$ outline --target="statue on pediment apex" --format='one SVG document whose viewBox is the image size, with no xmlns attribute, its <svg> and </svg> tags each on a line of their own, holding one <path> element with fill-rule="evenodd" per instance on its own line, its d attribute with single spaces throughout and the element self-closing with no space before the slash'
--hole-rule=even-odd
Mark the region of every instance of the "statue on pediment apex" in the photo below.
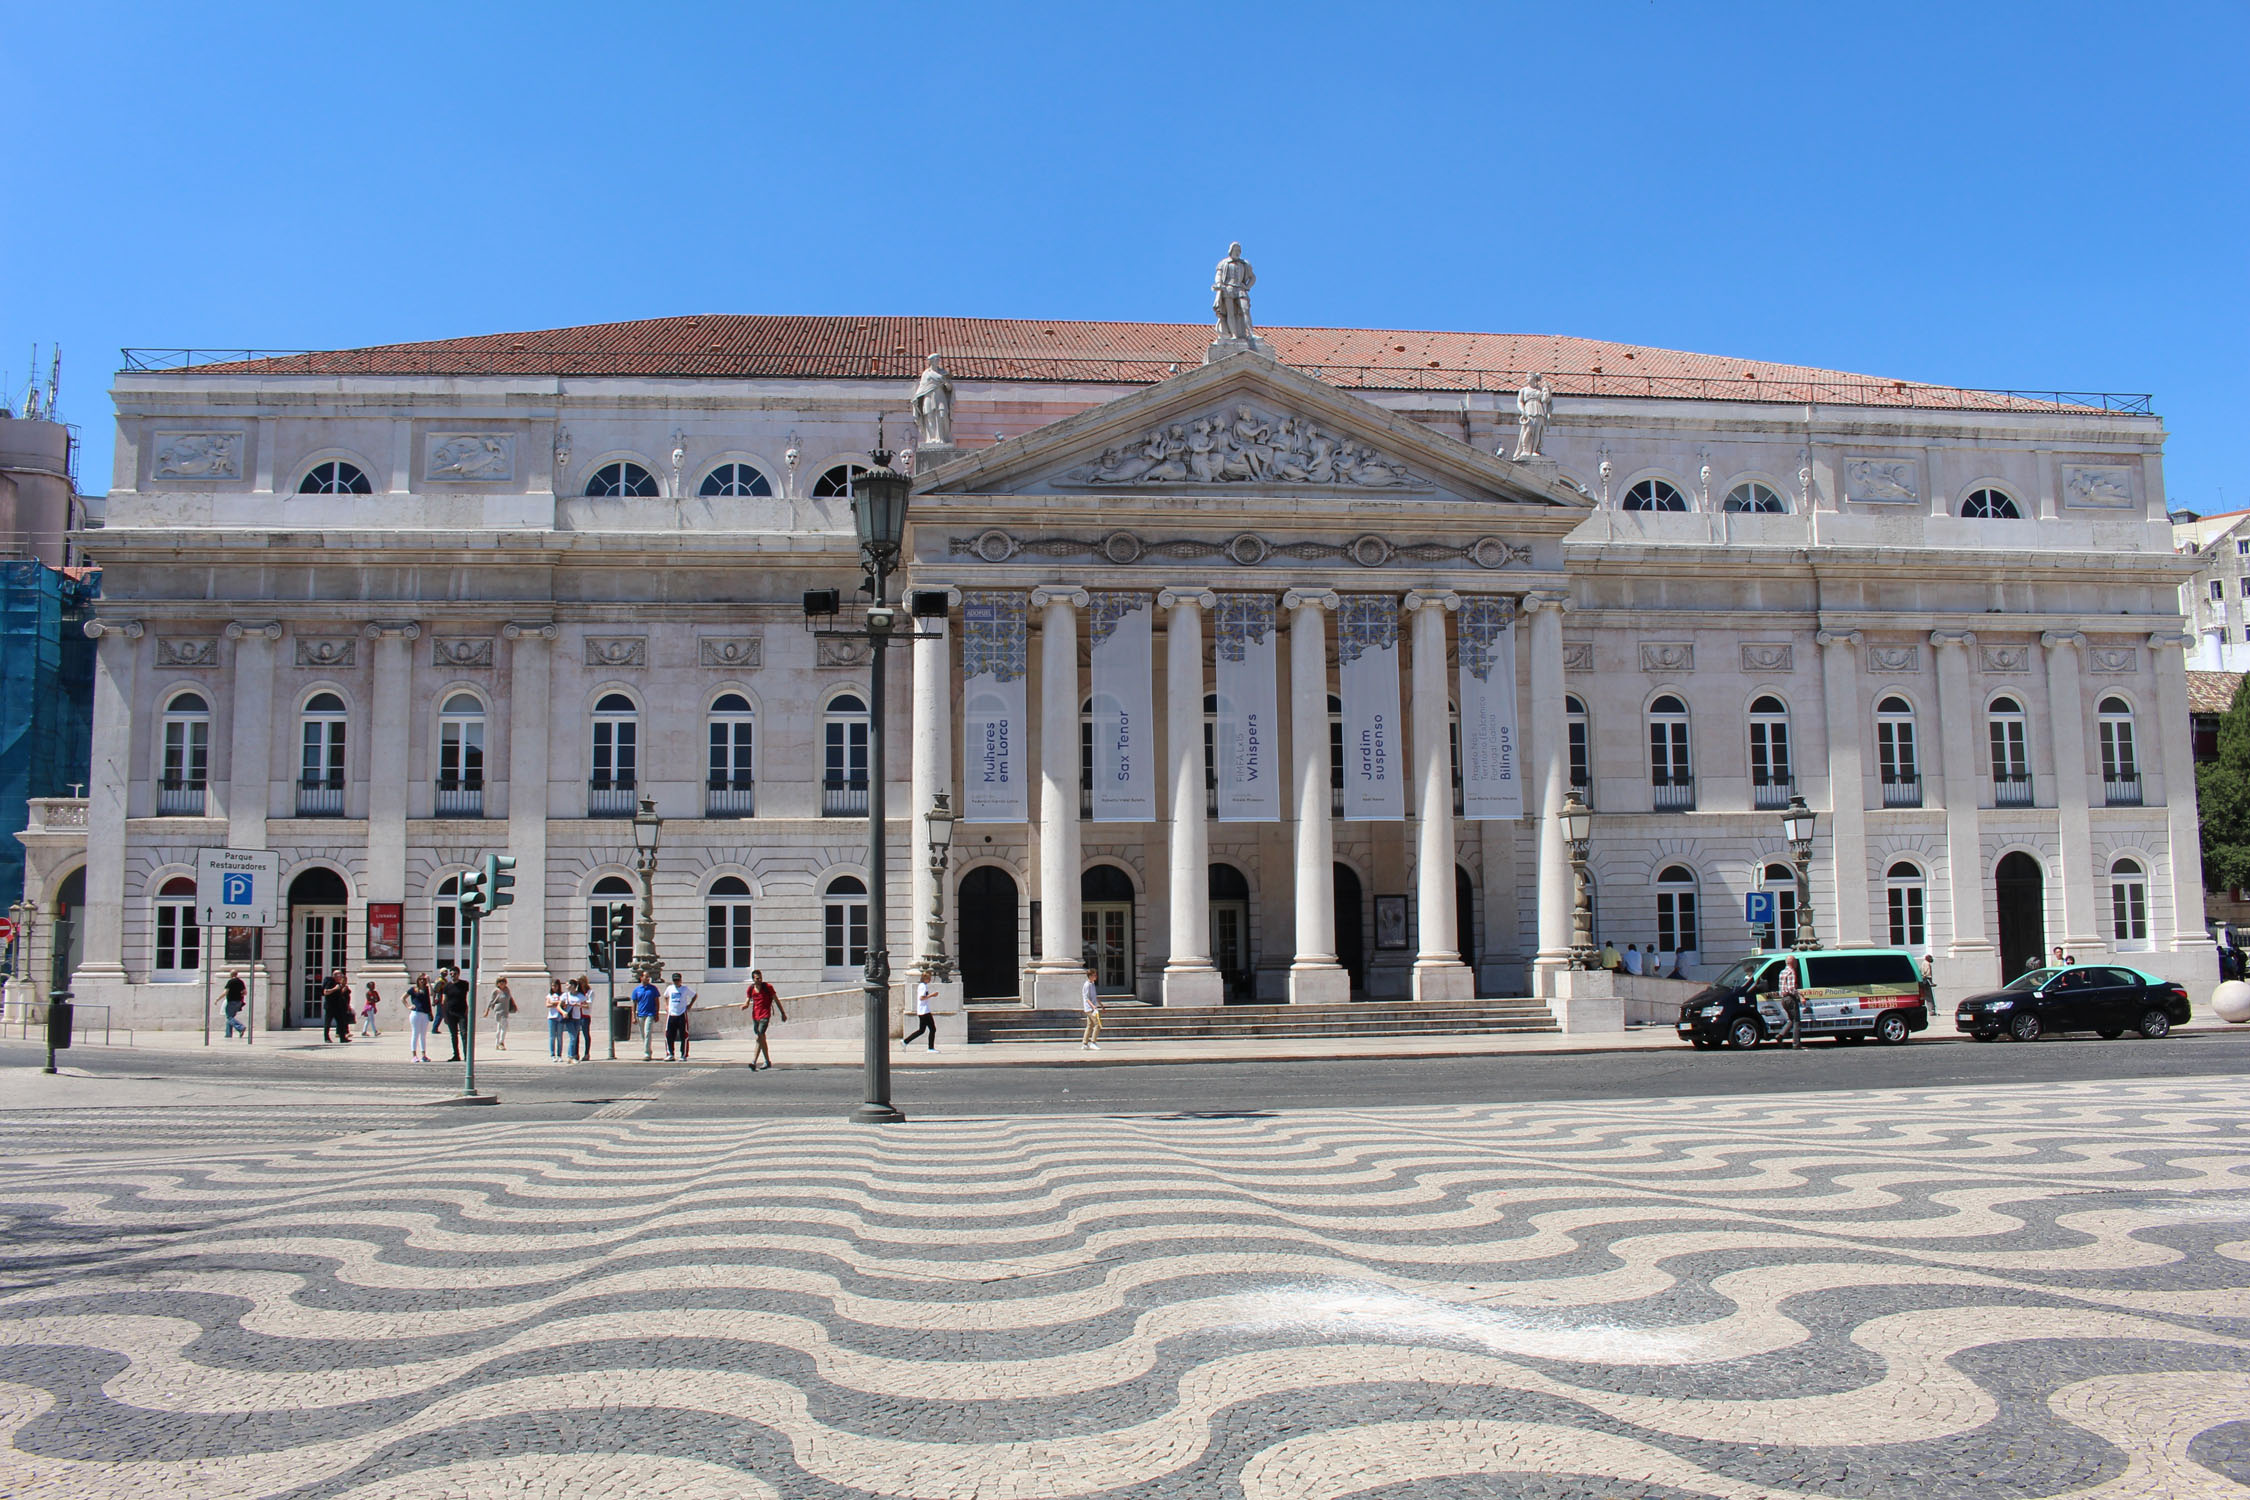
<svg viewBox="0 0 2250 1500">
<path fill-rule="evenodd" d="M 1216 267 L 1213 286 L 1215 315 L 1220 337 L 1247 343 L 1254 338 L 1249 294 L 1256 282 L 1255 272 L 1242 254 L 1242 244 L 1235 242 L 1230 244 L 1227 256 Z"/>
</svg>

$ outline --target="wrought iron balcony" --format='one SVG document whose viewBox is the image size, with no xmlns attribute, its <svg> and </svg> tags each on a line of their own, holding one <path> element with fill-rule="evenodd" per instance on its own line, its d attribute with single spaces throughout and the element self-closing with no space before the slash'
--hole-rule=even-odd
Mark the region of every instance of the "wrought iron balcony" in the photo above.
<svg viewBox="0 0 2250 1500">
<path fill-rule="evenodd" d="M 706 818 L 741 818 L 755 815 L 753 778 L 716 776 L 707 779 L 706 798 Z"/>
<path fill-rule="evenodd" d="M 1995 805 L 2001 807 L 2033 807 L 2033 790 L 2031 777 L 2026 774 L 2019 776 L 1996 776 L 1994 781 L 1995 793 Z"/>
<path fill-rule="evenodd" d="M 157 785 L 156 811 L 159 816 L 203 816 L 206 809 L 206 782 L 200 778 L 162 778 Z"/>
<path fill-rule="evenodd" d="M 1693 810 L 1695 803 L 1692 775 L 1659 775 L 1652 778 L 1653 809 L 1660 812 Z"/>
<path fill-rule="evenodd" d="M 2138 806 L 2143 804 L 2142 780 L 2138 774 L 2105 778 L 2105 806 Z"/>
<path fill-rule="evenodd" d="M 438 817 L 479 818 L 483 817 L 483 780 L 479 777 L 441 778 L 435 784 L 434 814 Z"/>
<path fill-rule="evenodd" d="M 822 815 L 826 817 L 866 817 L 869 811 L 869 781 L 864 777 L 824 779 L 822 785 Z"/>
<path fill-rule="evenodd" d="M 1922 784 L 1918 777 L 1903 778 L 1893 777 L 1884 780 L 1882 784 L 1883 806 L 1887 808 L 1918 808 L 1923 805 Z"/>
<path fill-rule="evenodd" d="M 1796 793 L 1796 784 L 1794 778 L 1789 776 L 1776 777 L 1753 777 L 1752 788 L 1754 808 L 1761 810 L 1786 808 Z"/>
<path fill-rule="evenodd" d="M 635 813 L 637 780 L 634 776 L 618 777 L 592 777 L 588 783 L 588 814 L 589 818 L 630 817 Z"/>
<path fill-rule="evenodd" d="M 296 815 L 300 817 L 342 817 L 344 813 L 344 781 L 339 777 L 303 777 L 297 783 L 296 804 Z"/>
</svg>

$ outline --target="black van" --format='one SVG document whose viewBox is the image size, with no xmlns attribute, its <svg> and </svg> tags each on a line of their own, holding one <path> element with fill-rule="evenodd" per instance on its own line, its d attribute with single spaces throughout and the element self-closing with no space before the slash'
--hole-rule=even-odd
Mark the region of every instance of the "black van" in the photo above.
<svg viewBox="0 0 2250 1500">
<path fill-rule="evenodd" d="M 1681 1007 L 1676 1034 L 1698 1048 L 1728 1046 L 1743 1050 L 1786 1033 L 1787 1017 L 1777 995 L 1782 964 L 1798 964 L 1801 1028 L 1805 1038 L 1832 1037 L 1843 1043 L 1870 1037 L 1887 1044 L 1900 1044 L 1929 1025 L 1930 997 L 1912 954 L 1901 948 L 1852 948 L 1791 953 L 1758 953 L 1736 963 Z"/>
</svg>

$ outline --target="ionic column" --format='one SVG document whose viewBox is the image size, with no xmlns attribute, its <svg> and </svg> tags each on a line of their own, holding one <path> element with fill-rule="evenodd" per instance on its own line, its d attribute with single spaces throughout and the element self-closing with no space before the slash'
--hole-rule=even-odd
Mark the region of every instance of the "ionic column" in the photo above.
<svg viewBox="0 0 2250 1500">
<path fill-rule="evenodd" d="M 1198 589 L 1168 589 L 1157 594 L 1157 608 L 1169 611 L 1167 630 L 1167 748 L 1170 766 L 1169 891 L 1169 950 L 1162 983 L 1165 1006 L 1211 1006 L 1223 1003 L 1223 979 L 1210 962 L 1208 893 L 1208 825 L 1202 737 L 1204 688 L 1202 612 L 1216 606 L 1215 593 Z"/>
<path fill-rule="evenodd" d="M 547 971 L 547 823 L 548 819 L 551 643 L 560 633 L 553 621 L 504 624 L 501 635 L 510 642 L 509 720 L 508 851 L 517 858 L 517 902 L 501 915 L 506 928 L 506 969 L 513 991 L 520 997 L 544 994 Z"/>
<path fill-rule="evenodd" d="M 1947 887 L 1954 934 L 1949 955 L 1968 961 L 1940 973 L 1949 992 L 1963 993 L 1987 986 L 1998 976 L 1986 918 L 1981 840 L 1980 783 L 1976 757 L 1977 707 L 1969 676 L 1968 653 L 1976 638 L 1973 632 L 1941 630 L 1930 632 L 1938 682 L 1940 736 L 1948 851 Z"/>
<path fill-rule="evenodd" d="M 2203 922 L 2203 888 L 2192 737 L 2181 728 L 2190 723 L 2184 650 L 2194 645 L 2191 636 L 2158 632 L 2147 637 L 2156 683 L 2159 730 L 2156 739 L 2161 748 L 2168 843 L 2168 869 L 2173 927 L 2169 944 L 2171 951 L 2209 954 L 2212 944 Z M 2208 976 L 2209 968 L 2175 965 L 2174 974 Z"/>
<path fill-rule="evenodd" d="M 1456 860 L 1450 748 L 1450 703 L 1446 667 L 1446 613 L 1459 608 L 1459 595 L 1449 591 L 1410 591 L 1403 603 L 1411 618 L 1411 702 L 1409 708 L 1414 757 L 1417 819 L 1417 954 L 1413 968 L 1413 995 L 1416 1000 L 1459 1000 L 1475 998 L 1475 976 L 1458 951 L 1455 875 Z"/>
<path fill-rule="evenodd" d="M 952 676 L 949 618 L 939 617 L 913 620 L 919 636 L 912 645 L 911 810 L 909 825 L 916 835 L 906 851 L 911 870 L 911 948 L 927 963 L 943 957 L 932 938 L 930 918 L 939 898 L 938 881 L 927 859 L 930 831 L 928 817 L 937 793 L 953 794 L 951 719 Z M 948 948 L 958 949 L 958 932 L 948 924 Z M 959 591 L 947 589 L 948 607 L 959 603 Z"/>
<path fill-rule="evenodd" d="M 419 623 L 369 623 L 363 632 L 372 643 L 372 695 L 368 745 L 369 755 L 367 900 L 377 902 L 405 901 L 406 830 L 411 711 L 410 703 L 411 643 L 421 635 Z M 403 961 L 384 964 L 367 963 L 367 975 L 387 993 L 409 982 Z M 367 930 L 363 913 L 360 930 Z"/>
<path fill-rule="evenodd" d="M 1290 999 L 1293 1004 L 1348 1003 L 1351 977 L 1339 964 L 1335 951 L 1332 798 L 1328 752 L 1328 687 L 1325 613 L 1339 606 L 1334 591 L 1291 590 L 1284 595 L 1281 606 L 1290 613 L 1290 713 L 1296 806 L 1296 952 L 1290 975 Z"/>
<path fill-rule="evenodd" d="M 2104 948 L 2096 907 L 2096 891 L 2092 861 L 2085 717 L 2081 653 L 2085 638 L 2080 632 L 2043 632 L 2040 642 L 2046 650 L 2050 718 L 2053 738 L 2062 887 L 2062 928 L 2064 945 L 2072 952 Z"/>
<path fill-rule="evenodd" d="M 1568 606 L 1567 595 L 1557 592 L 1526 594 L 1521 606 L 1529 618 L 1531 763 L 1538 778 L 1538 863 L 1537 910 L 1538 951 L 1534 961 L 1535 994 L 1553 996 L 1555 974 L 1569 967 L 1575 894 L 1569 850 L 1560 821 L 1569 776 L 1561 618 Z"/>
<path fill-rule="evenodd" d="M 1815 637 L 1822 652 L 1831 812 L 1830 827 L 1836 909 L 1829 928 L 1840 945 L 1864 945 L 1871 940 L 1871 913 L 1867 863 L 1864 769 L 1859 729 L 1858 647 L 1862 639 L 1861 632 L 1820 630 Z"/>
<path fill-rule="evenodd" d="M 1078 588 L 1050 586 L 1032 589 L 1029 604 L 1042 612 L 1039 824 L 1042 957 L 1032 965 L 1034 1009 L 1077 1009 L 1083 976 L 1081 913 L 1081 838 L 1078 777 L 1080 700 L 1077 654 L 1078 610 L 1088 604 L 1088 593 Z"/>
<path fill-rule="evenodd" d="M 226 801 L 228 848 L 259 851 L 267 848 L 267 822 L 271 797 L 273 738 L 271 712 L 274 672 L 274 644 L 283 635 L 280 622 L 228 622 L 223 633 L 234 644 L 231 689 L 230 767 Z"/>
<path fill-rule="evenodd" d="M 78 1000 L 114 1004 L 121 1000 L 126 976 L 122 960 L 123 875 L 126 855 L 126 827 L 133 770 L 134 701 L 138 654 L 144 628 L 141 621 L 94 619 L 84 624 L 84 633 L 98 642 L 93 683 L 93 714 L 88 797 L 83 959 L 72 982 Z"/>
</svg>

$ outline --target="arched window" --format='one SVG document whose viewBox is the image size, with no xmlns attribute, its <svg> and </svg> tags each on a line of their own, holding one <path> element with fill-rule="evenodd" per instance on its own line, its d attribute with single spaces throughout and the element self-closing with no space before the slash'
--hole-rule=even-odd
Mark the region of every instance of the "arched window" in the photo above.
<svg viewBox="0 0 2250 1500">
<path fill-rule="evenodd" d="M 1672 865 L 1662 869 L 1657 878 L 1656 911 L 1657 950 L 1661 952 L 1689 955 L 1696 953 L 1700 946 L 1695 875 L 1686 866 Z M 1697 959 L 1683 956 L 1678 962 L 1695 963 Z"/>
<path fill-rule="evenodd" d="M 1996 804 L 2000 806 L 2030 806 L 2032 802 L 2031 781 L 2028 756 L 2027 719 L 2021 704 L 2012 697 L 2002 696 L 1992 700 L 1987 711 L 1990 754 Z"/>
<path fill-rule="evenodd" d="M 1915 721 L 1911 702 L 1894 693 L 1881 698 L 1876 705 L 1876 730 L 1879 771 L 1884 807 L 1920 807 L 1922 803 Z"/>
<path fill-rule="evenodd" d="M 1789 864 L 1777 861 L 1764 863 L 1759 868 L 1758 890 L 1773 894 L 1777 920 L 1770 924 L 1759 924 L 1753 929 L 1754 939 L 1762 950 L 1787 949 L 1797 941 L 1798 893 L 1793 869 Z"/>
<path fill-rule="evenodd" d="M 2100 698 L 2097 708 L 2097 726 L 2106 804 L 2113 806 L 2139 805 L 2142 801 L 2141 779 L 2138 767 L 2134 719 L 2131 705 L 2122 697 L 2111 695 Z"/>
<path fill-rule="evenodd" d="M 209 765 L 210 708 L 206 699 L 196 691 L 180 691 L 165 704 L 162 723 L 161 766 L 158 781 L 156 810 L 159 815 L 200 816 L 205 810 Z"/>
<path fill-rule="evenodd" d="M 334 460 L 315 465 L 305 474 L 297 488 L 298 493 L 313 494 L 347 494 L 366 495 L 372 492 L 370 482 L 363 471 L 349 462 Z"/>
<path fill-rule="evenodd" d="M 869 471 L 865 465 L 846 462 L 831 466 L 816 479 L 812 491 L 812 498 L 851 498 L 856 477 Z"/>
<path fill-rule="evenodd" d="M 1785 514 L 1790 509 L 1782 494 L 1771 487 L 1757 481 L 1750 481 L 1739 485 L 1729 492 L 1723 503 L 1723 511 L 1731 513 Z"/>
<path fill-rule="evenodd" d="M 846 875 L 836 877 L 829 882 L 824 895 L 824 977 L 828 979 L 846 978 L 865 965 L 868 945 L 868 911 L 867 888 L 860 878 Z"/>
<path fill-rule="evenodd" d="M 868 743 L 869 721 L 865 702 L 855 694 L 845 693 L 830 700 L 825 711 L 823 728 L 824 746 L 822 811 L 824 816 L 863 817 L 868 814 Z"/>
<path fill-rule="evenodd" d="M 751 892 L 741 878 L 727 875 L 713 882 L 706 897 L 706 978 L 745 975 L 753 965 Z"/>
<path fill-rule="evenodd" d="M 1890 944 L 1900 947 L 1920 948 L 1926 945 L 1926 879 L 1920 868 L 1910 862 L 1900 861 L 1890 866 L 1886 875 L 1886 893 Z"/>
<path fill-rule="evenodd" d="M 1662 694 L 1649 705 L 1650 769 L 1655 811 L 1686 810 L 1694 806 L 1689 720 L 1685 702 L 1676 695 Z"/>
<path fill-rule="evenodd" d="M 698 493 L 705 497 L 739 497 L 770 496 L 773 492 L 771 483 L 761 471 L 748 463 L 727 463 L 716 466 L 703 480 Z"/>
<path fill-rule="evenodd" d="M 1584 702 L 1577 695 L 1566 695 L 1566 707 L 1570 786 L 1580 791 L 1583 800 L 1591 802 L 1590 723 Z"/>
<path fill-rule="evenodd" d="M 1627 511 L 1648 511 L 1685 512 L 1689 508 L 1682 493 L 1663 479 L 1649 478 L 1636 483 L 1627 490 L 1621 508 Z"/>
<path fill-rule="evenodd" d="M 631 923 L 636 919 L 632 886 L 624 877 L 613 875 L 600 878 L 592 888 L 588 919 L 588 957 L 590 969 L 607 974 L 630 967 L 632 942 L 612 944 L 612 934 L 621 912 L 623 922 Z"/>
<path fill-rule="evenodd" d="M 450 695 L 441 705 L 439 719 L 439 760 L 434 810 L 438 817 L 481 817 L 483 813 L 486 721 L 484 703 L 472 693 L 460 692 Z"/>
<path fill-rule="evenodd" d="M 301 715 L 301 758 L 296 810 L 299 817 L 343 816 L 346 767 L 346 706 L 338 694 L 323 691 L 308 698 Z"/>
<path fill-rule="evenodd" d="M 1760 695 L 1750 705 L 1749 726 L 1750 767 L 1754 806 L 1760 810 L 1787 807 L 1794 787 L 1787 710 L 1782 700 L 1772 695 Z"/>
<path fill-rule="evenodd" d="M 633 699 L 618 691 L 604 694 L 595 704 L 592 726 L 588 816 L 630 817 L 635 810 L 638 760 L 638 709 Z"/>
<path fill-rule="evenodd" d="M 656 497 L 659 493 L 657 482 L 649 470 L 633 461 L 617 461 L 599 467 L 589 476 L 583 494 L 593 497 Z"/>
<path fill-rule="evenodd" d="M 155 902 L 155 929 L 151 981 L 158 983 L 186 982 L 200 976 L 201 945 L 196 910 L 197 885 L 193 877 L 173 876 L 162 883 Z"/>
<path fill-rule="evenodd" d="M 433 937 L 433 968 L 465 967 L 468 958 L 464 929 L 458 903 L 460 884 L 457 874 L 438 884 L 432 900 Z"/>
<path fill-rule="evenodd" d="M 2149 946 L 2146 878 L 2142 865 L 2132 858 L 2118 858 L 2110 867 L 2113 938 L 2113 945 L 2119 949 L 2140 949 Z"/>
<path fill-rule="evenodd" d="M 1962 517 L 1994 519 L 2021 519 L 2021 512 L 2013 499 L 1998 489 L 1985 488 L 1974 491 L 1963 502 L 1961 510 Z"/>
<path fill-rule="evenodd" d="M 720 695 L 711 705 L 707 733 L 707 785 L 706 814 L 711 817 L 748 817 L 754 813 L 754 721 L 751 705 L 743 695 L 731 692 Z"/>
</svg>

